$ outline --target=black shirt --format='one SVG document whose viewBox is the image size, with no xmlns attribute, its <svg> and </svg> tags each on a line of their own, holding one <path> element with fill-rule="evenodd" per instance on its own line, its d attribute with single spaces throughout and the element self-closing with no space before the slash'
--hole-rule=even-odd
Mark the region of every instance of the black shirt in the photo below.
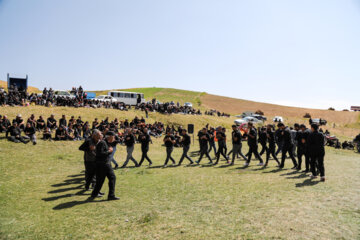
<svg viewBox="0 0 360 240">
<path fill-rule="evenodd" d="M 324 136 L 322 133 L 318 132 L 313 132 L 311 133 L 310 133 L 307 139 L 308 145 L 308 151 L 311 157 L 312 156 L 323 156 L 325 155 L 324 140 Z"/>
<path fill-rule="evenodd" d="M 170 148 L 174 146 L 173 141 L 175 141 L 175 137 L 172 135 L 168 136 L 166 135 L 164 139 L 165 141 L 165 146 L 168 148 Z"/>
<path fill-rule="evenodd" d="M 200 144 L 202 147 L 206 147 L 208 146 L 208 142 L 209 142 L 211 137 L 210 136 L 208 133 L 202 133 L 201 137 L 200 138 Z"/>
<path fill-rule="evenodd" d="M 125 136 L 125 138 L 124 142 L 127 147 L 130 147 L 134 145 L 135 144 L 135 140 L 136 140 L 134 135 L 133 134 L 129 134 Z"/>
<path fill-rule="evenodd" d="M 140 134 L 138 140 L 141 144 L 141 148 L 143 149 L 147 149 L 149 148 L 149 144 L 151 140 L 150 136 L 148 135 L 150 134 L 146 134 L 142 133 L 144 134 Z"/>
<path fill-rule="evenodd" d="M 217 132 L 216 135 L 216 137 L 218 141 L 218 145 L 220 146 L 224 146 L 225 144 L 226 138 L 226 134 L 222 132 Z"/>
<path fill-rule="evenodd" d="M 248 144 L 249 146 L 253 146 L 257 145 L 257 131 L 254 127 L 249 130 L 248 139 Z"/>
<path fill-rule="evenodd" d="M 266 131 L 267 137 L 267 141 L 268 139 L 269 145 L 270 147 L 274 147 L 275 145 L 275 134 L 272 130 L 268 130 Z"/>
<path fill-rule="evenodd" d="M 19 136 L 21 135 L 21 131 L 19 127 L 10 126 L 7 131 L 6 133 L 6 137 L 8 137 L 9 132 L 10 134 L 10 136 L 15 136 L 13 137 Z"/>
<path fill-rule="evenodd" d="M 32 127 L 26 127 L 24 130 L 25 134 L 27 135 L 31 135 L 35 134 L 36 130 L 35 128 L 31 126 Z"/>
<path fill-rule="evenodd" d="M 109 163 L 110 161 L 110 155 L 108 143 L 106 141 L 102 140 L 96 146 L 96 162 L 105 163 Z"/>
<path fill-rule="evenodd" d="M 191 138 L 188 134 L 184 134 L 186 135 L 183 135 L 183 141 L 182 142 L 184 146 L 189 146 L 191 143 Z"/>
<path fill-rule="evenodd" d="M 239 130 L 234 130 L 232 133 L 232 143 L 235 144 L 241 144 L 241 134 Z"/>
</svg>

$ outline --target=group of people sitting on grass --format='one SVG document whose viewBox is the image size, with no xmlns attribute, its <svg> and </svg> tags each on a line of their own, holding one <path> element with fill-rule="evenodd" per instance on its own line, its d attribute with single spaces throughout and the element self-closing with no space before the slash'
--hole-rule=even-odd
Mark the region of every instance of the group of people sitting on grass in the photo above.
<svg viewBox="0 0 360 240">
<path fill-rule="evenodd" d="M 28 93 L 23 89 L 19 89 L 15 86 L 11 86 L 8 92 L 3 89 L 0 90 L 0 106 L 6 105 L 13 106 L 26 106 L 30 104 L 45 106 L 65 106 L 69 107 L 108 108 L 126 111 L 132 107 L 120 102 L 101 101 L 96 99 L 87 99 L 87 94 L 81 86 L 78 88 L 73 87 L 70 92 L 71 96 L 56 95 L 56 92 L 51 88 L 46 88 L 40 93 Z M 199 109 L 195 109 L 191 106 L 181 106 L 178 101 L 176 105 L 173 101 L 170 102 L 160 103 L 155 98 L 150 101 L 145 103 L 138 102 L 137 106 L 132 106 L 137 110 L 145 111 L 147 117 L 149 112 L 156 112 L 164 114 L 179 114 L 202 115 L 202 113 Z M 231 115 L 214 110 L 204 112 L 207 115 L 228 117 Z"/>
</svg>

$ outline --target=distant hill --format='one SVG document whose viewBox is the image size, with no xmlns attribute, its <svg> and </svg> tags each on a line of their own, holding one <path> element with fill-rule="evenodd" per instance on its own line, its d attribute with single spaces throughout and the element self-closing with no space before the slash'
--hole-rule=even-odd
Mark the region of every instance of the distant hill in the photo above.
<svg viewBox="0 0 360 240">
<path fill-rule="evenodd" d="M 32 92 L 37 93 L 41 91 L 39 89 L 35 87 L 29 86 L 28 88 L 28 92 L 30 93 L 34 93 Z M 0 80 L 0 87 L 1 87 L 7 90 L 7 82 L 5 81 Z"/>
</svg>

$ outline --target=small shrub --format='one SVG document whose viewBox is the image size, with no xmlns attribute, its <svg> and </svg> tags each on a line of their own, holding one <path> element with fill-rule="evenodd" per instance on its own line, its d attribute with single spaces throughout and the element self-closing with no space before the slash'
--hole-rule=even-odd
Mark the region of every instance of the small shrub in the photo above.
<svg viewBox="0 0 360 240">
<path fill-rule="evenodd" d="M 302 117 L 307 118 L 311 118 L 311 117 L 310 113 L 307 113 Z"/>
<path fill-rule="evenodd" d="M 331 107 L 327 110 L 334 111 L 335 111 L 335 108 Z"/>
<path fill-rule="evenodd" d="M 260 110 L 258 110 L 254 113 L 260 115 L 262 115 L 263 117 L 264 113 L 264 112 Z"/>
</svg>

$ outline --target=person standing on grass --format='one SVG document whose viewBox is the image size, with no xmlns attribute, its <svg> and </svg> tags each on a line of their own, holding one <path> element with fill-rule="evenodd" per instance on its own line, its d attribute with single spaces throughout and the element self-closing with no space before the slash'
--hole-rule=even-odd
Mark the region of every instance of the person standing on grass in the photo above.
<svg viewBox="0 0 360 240">
<path fill-rule="evenodd" d="M 164 164 L 163 167 L 166 167 L 168 163 L 169 160 L 171 160 L 173 164 L 175 164 L 175 160 L 173 159 L 171 155 L 173 151 L 173 148 L 175 144 L 176 143 L 175 138 L 172 134 L 170 130 L 168 131 L 167 131 L 166 135 L 163 141 L 164 141 L 165 147 L 166 145 L 166 150 L 167 156 Z"/>
<path fill-rule="evenodd" d="M 140 134 L 138 140 L 141 144 L 141 146 L 142 156 L 138 166 L 140 167 L 144 161 L 146 159 L 149 163 L 149 168 L 152 164 L 152 162 L 151 160 L 148 156 L 147 154 L 149 150 L 149 143 L 151 142 L 151 138 L 149 134 L 148 133 L 148 129 L 146 128 L 144 128 L 142 132 Z"/>
<path fill-rule="evenodd" d="M 278 164 L 279 167 L 280 165 L 280 163 L 277 158 L 275 152 L 275 134 L 273 130 L 273 126 L 269 124 L 270 125 L 267 125 L 266 133 L 267 137 L 267 141 L 269 144 L 269 145 L 266 149 L 266 162 L 264 166 L 265 167 L 267 167 L 270 157 L 271 154 L 273 158 Z"/>
<path fill-rule="evenodd" d="M 87 192 L 90 188 L 91 183 L 94 187 L 95 183 L 96 163 L 96 146 L 99 141 L 102 140 L 102 135 L 100 131 L 95 129 L 92 134 L 91 138 L 86 139 L 82 145 L 79 148 L 80 151 L 84 151 L 84 155 L 85 175 L 85 189 Z"/>
<path fill-rule="evenodd" d="M 189 149 L 190 151 L 191 137 L 187 134 L 187 130 L 185 129 L 184 129 L 182 131 L 182 139 L 179 141 L 182 143 L 183 147 L 183 153 L 180 160 L 178 164 L 180 166 L 185 158 L 186 158 L 190 161 L 190 165 L 191 164 L 195 163 L 193 161 L 188 155 Z"/>
<path fill-rule="evenodd" d="M 105 141 L 100 138 L 96 146 L 96 182 L 95 187 L 89 199 L 91 201 L 98 197 L 101 197 L 100 191 L 104 182 L 106 177 L 108 178 L 109 186 L 108 200 L 119 200 L 119 198 L 115 196 L 115 187 L 116 177 L 112 168 L 111 163 L 111 158 L 110 158 L 113 148 L 109 144 L 115 141 L 115 133 L 111 131 L 107 132 Z"/>
<path fill-rule="evenodd" d="M 324 182 L 325 180 L 324 155 L 325 157 L 324 139 L 324 135 L 318 130 L 319 126 L 316 124 L 312 124 L 311 127 L 311 132 L 309 135 L 307 140 L 308 144 L 308 148 L 310 159 L 311 171 L 312 173 L 311 178 L 314 179 L 317 177 L 319 171 L 321 179 L 320 180 Z"/>
<path fill-rule="evenodd" d="M 198 161 L 195 162 L 199 165 L 204 155 L 209 159 L 209 164 L 212 164 L 212 160 L 210 156 L 209 157 L 208 148 L 208 144 L 211 138 L 207 131 L 207 128 L 203 128 L 202 133 L 200 137 L 200 156 Z"/>
<path fill-rule="evenodd" d="M 267 129 L 264 127 L 263 126 L 260 130 L 259 137 L 259 143 L 261 144 L 262 148 L 262 149 L 259 154 L 261 156 L 265 153 L 267 152 Z"/>
<path fill-rule="evenodd" d="M 284 168 L 285 160 L 286 158 L 286 154 L 289 153 L 290 157 L 291 158 L 293 163 L 293 168 L 291 169 L 297 169 L 297 163 L 295 158 L 293 154 L 293 144 L 291 134 L 289 129 L 285 127 L 286 126 L 282 123 L 281 122 L 278 126 L 280 127 L 283 144 L 281 152 L 282 152 L 282 157 L 281 161 L 280 168 Z"/>
<path fill-rule="evenodd" d="M 297 170 L 301 170 L 302 160 L 303 155 L 305 158 L 305 169 L 306 170 L 302 171 L 306 173 L 310 171 L 310 160 L 308 152 L 308 146 L 307 139 L 310 133 L 310 132 L 303 123 L 300 126 L 300 130 L 298 131 L 296 136 L 297 144 L 297 148 L 298 166 Z"/>
<path fill-rule="evenodd" d="M 208 151 L 209 155 L 211 151 L 213 148 L 214 150 L 214 155 L 217 156 L 217 151 L 215 141 L 215 137 L 216 133 L 215 129 L 211 127 L 209 131 L 208 132 L 208 133 L 210 137 L 209 143 L 210 149 Z"/>
<path fill-rule="evenodd" d="M 134 158 L 132 154 L 133 154 L 135 142 L 136 142 L 136 139 L 132 132 L 132 129 L 128 128 L 126 133 L 124 137 L 124 142 L 127 148 L 126 147 L 127 152 L 127 156 L 125 161 L 121 168 L 125 168 L 130 160 L 135 164 L 135 167 L 138 167 L 138 163 L 137 162 Z"/>
<path fill-rule="evenodd" d="M 111 162 L 115 165 L 114 169 L 117 169 L 119 165 L 118 164 L 114 157 L 117 149 L 117 145 L 119 142 L 120 141 L 118 136 L 115 133 L 115 141 L 110 144 L 110 145 L 113 149 L 113 151 L 110 156 Z"/>
<path fill-rule="evenodd" d="M 260 161 L 258 165 L 259 166 L 263 166 L 264 164 L 262 159 L 258 152 L 258 151 L 257 132 L 253 125 L 253 123 L 249 122 L 248 125 L 249 130 L 248 133 L 248 144 L 249 148 L 248 159 L 244 165 L 245 167 L 249 166 L 251 160 L 252 154 L 254 154 L 256 158 Z"/>
</svg>

